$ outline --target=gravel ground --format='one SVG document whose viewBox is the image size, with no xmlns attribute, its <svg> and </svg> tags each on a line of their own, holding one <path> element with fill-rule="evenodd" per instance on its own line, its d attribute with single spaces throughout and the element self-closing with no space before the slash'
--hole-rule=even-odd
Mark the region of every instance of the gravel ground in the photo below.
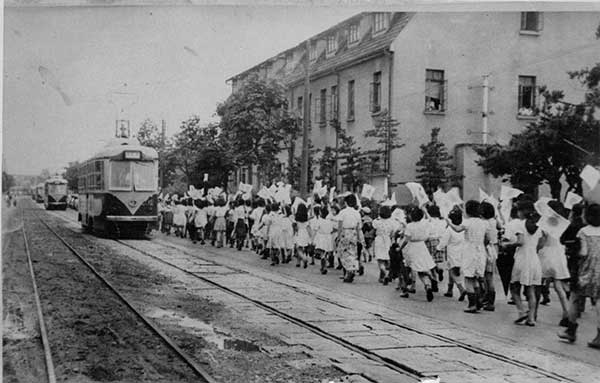
<svg viewBox="0 0 600 383">
<path fill-rule="evenodd" d="M 26 225 L 39 291 L 48 331 L 48 335 L 58 380 L 64 382 L 110 381 L 115 382 L 194 382 L 196 378 L 192 371 L 185 365 L 119 301 L 117 297 L 111 292 L 35 218 L 31 212 L 26 212 Z M 145 287 L 157 282 L 149 279 Z M 139 286 L 145 285 L 141 280 Z"/>
<path fill-rule="evenodd" d="M 40 215 L 71 244 L 83 253 L 96 269 L 175 341 L 180 347 L 208 370 L 215 379 L 221 382 L 322 382 L 339 381 L 345 377 L 342 372 L 326 363 L 314 360 L 305 351 L 288 345 L 240 317 L 240 313 L 222 304 L 202 298 L 198 291 L 193 291 L 170 273 L 161 273 L 157 270 L 129 258 L 111 246 L 105 246 L 107 240 L 96 240 L 62 227 L 63 221 L 39 211 Z M 172 353 L 150 335 L 142 324 L 130 318 L 128 310 L 100 285 L 62 245 L 58 245 L 44 226 L 31 218 L 27 226 L 28 233 L 42 233 L 30 238 L 38 278 L 52 348 L 58 375 L 67 377 L 61 381 L 125 381 L 129 382 L 150 381 L 173 382 L 195 380 L 188 368 L 172 357 Z M 197 331 L 204 327 L 210 331 Z"/>
</svg>

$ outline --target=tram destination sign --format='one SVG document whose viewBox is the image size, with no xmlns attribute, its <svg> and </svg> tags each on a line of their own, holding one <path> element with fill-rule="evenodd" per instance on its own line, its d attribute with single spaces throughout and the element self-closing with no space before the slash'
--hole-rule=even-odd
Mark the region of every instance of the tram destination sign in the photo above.
<svg viewBox="0 0 600 383">
<path fill-rule="evenodd" d="M 141 152 L 137 151 L 125 151 L 124 154 L 124 158 L 127 159 L 133 160 L 137 160 L 141 159 Z"/>
</svg>

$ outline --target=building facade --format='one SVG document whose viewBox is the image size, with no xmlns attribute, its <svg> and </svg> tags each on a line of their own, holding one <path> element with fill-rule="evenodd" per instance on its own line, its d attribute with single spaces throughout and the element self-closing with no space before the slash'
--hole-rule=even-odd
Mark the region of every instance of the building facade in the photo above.
<svg viewBox="0 0 600 383">
<path fill-rule="evenodd" d="M 416 180 L 416 163 L 420 156 L 420 145 L 429 142 L 432 128 L 440 128 L 440 137 L 454 157 L 456 172 L 462 176 L 463 198 L 477 198 L 479 186 L 495 195 L 500 184 L 484 175 L 474 161 L 478 158 L 472 149 L 473 144 L 494 143 L 506 144 L 512 135 L 536 118 L 537 109 L 540 105 L 540 86 L 565 92 L 565 101 L 576 103 L 583 99 L 585 90 L 577 80 L 571 80 L 567 72 L 594 65 L 599 59 L 600 43 L 594 36 L 600 21 L 600 13 L 550 12 L 397 13 L 361 13 L 334 26 L 302 43 L 231 78 L 232 90 L 236 90 L 250 74 L 258 74 L 261 78 L 278 80 L 287 87 L 289 106 L 301 117 L 303 110 L 305 64 L 308 59 L 310 81 L 310 139 L 315 148 L 335 147 L 336 137 L 335 121 L 339 121 L 339 127 L 354 137 L 364 151 L 380 149 L 376 139 L 364 137 L 364 132 L 372 128 L 384 112 L 400 123 L 398 129 L 403 147 L 382 156 L 391 158 L 389 168 L 382 157 L 381 172 L 374 172 L 372 183 L 383 187 L 389 174 L 391 183 L 399 184 Z M 282 154 L 282 161 L 287 162 L 287 155 Z"/>
</svg>

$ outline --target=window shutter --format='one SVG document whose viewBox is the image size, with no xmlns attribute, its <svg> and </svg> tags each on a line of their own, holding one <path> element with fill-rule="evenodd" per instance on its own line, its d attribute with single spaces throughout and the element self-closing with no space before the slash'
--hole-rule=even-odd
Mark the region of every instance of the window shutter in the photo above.
<svg viewBox="0 0 600 383">
<path fill-rule="evenodd" d="M 520 83 L 518 86 L 518 109 L 521 109 L 523 104 L 522 102 L 523 92 L 522 86 Z"/>
<path fill-rule="evenodd" d="M 525 12 L 521 12 L 521 25 L 520 29 L 522 30 L 526 30 L 527 24 L 527 13 Z"/>
<path fill-rule="evenodd" d="M 538 31 L 542 31 L 543 30 L 544 22 L 544 14 L 541 12 L 539 12 L 538 15 L 538 25 L 537 29 Z"/>
</svg>

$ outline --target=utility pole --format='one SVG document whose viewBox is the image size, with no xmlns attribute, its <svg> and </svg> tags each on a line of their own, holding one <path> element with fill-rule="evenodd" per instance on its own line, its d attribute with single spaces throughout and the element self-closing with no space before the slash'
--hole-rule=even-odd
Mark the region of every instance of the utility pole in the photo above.
<svg viewBox="0 0 600 383">
<path fill-rule="evenodd" d="M 488 128 L 488 111 L 489 89 L 489 85 L 488 81 L 489 75 L 483 75 L 483 94 L 482 117 L 482 142 L 485 146 L 488 142 L 488 137 L 489 133 Z"/>
<path fill-rule="evenodd" d="M 308 194 L 308 182 L 309 150 L 308 139 L 310 108 L 309 92 L 310 82 L 309 68 L 310 62 L 310 57 L 311 43 L 309 38 L 306 42 L 306 52 L 305 71 L 303 105 L 303 127 L 302 150 L 301 178 L 300 181 L 300 193 L 303 198 L 306 198 Z"/>
<path fill-rule="evenodd" d="M 159 154 L 160 184 L 160 185 L 161 190 L 164 186 L 164 154 L 165 148 L 166 126 L 166 121 L 163 119 L 161 122 L 161 149 Z"/>
</svg>

